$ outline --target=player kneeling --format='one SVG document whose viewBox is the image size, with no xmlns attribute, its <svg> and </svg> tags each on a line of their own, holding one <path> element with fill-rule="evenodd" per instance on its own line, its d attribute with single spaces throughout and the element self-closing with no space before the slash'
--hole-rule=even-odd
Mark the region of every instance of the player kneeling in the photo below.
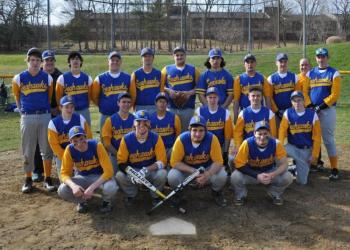
<svg viewBox="0 0 350 250">
<path fill-rule="evenodd" d="M 206 124 L 206 120 L 201 116 L 195 116 L 190 120 L 189 131 L 182 133 L 175 142 L 172 153 L 170 163 L 172 168 L 168 175 L 168 183 L 173 188 L 177 187 L 184 179 L 200 167 L 204 167 L 205 171 L 196 178 L 196 182 L 199 187 L 209 184 L 211 185 L 212 193 L 215 203 L 219 206 L 223 207 L 227 205 L 226 199 L 224 197 L 222 191 L 227 179 L 227 174 L 224 168 L 220 144 L 218 138 L 212 133 L 207 131 Z M 177 200 L 181 200 L 179 196 Z"/>
<path fill-rule="evenodd" d="M 112 197 L 116 194 L 118 187 L 113 177 L 113 168 L 108 155 L 102 144 L 94 140 L 87 140 L 85 132 L 83 128 L 79 126 L 74 126 L 69 131 L 69 139 L 71 144 L 66 147 L 62 160 L 61 177 L 62 184 L 60 186 L 58 190 L 58 195 L 65 200 L 78 203 L 77 210 L 80 213 L 86 213 L 88 208 L 87 201 L 92 198 L 93 193 L 98 188 L 102 188 L 102 206 L 100 210 L 102 212 L 110 212 L 112 209 Z M 75 171 L 74 177 L 72 177 L 73 173 L 73 167 Z"/>
<path fill-rule="evenodd" d="M 247 194 L 246 184 L 262 184 L 268 187 L 268 193 L 275 205 L 283 205 L 282 195 L 285 189 L 292 183 L 293 179 L 292 175 L 287 170 L 288 165 L 287 161 L 286 152 L 282 145 L 278 140 L 271 138 L 269 126 L 265 121 L 255 123 L 254 136 L 247 138 L 241 145 L 235 159 L 235 163 L 236 169 L 231 176 L 231 184 L 234 188 L 235 192 L 235 205 L 243 205 Z"/>
</svg>

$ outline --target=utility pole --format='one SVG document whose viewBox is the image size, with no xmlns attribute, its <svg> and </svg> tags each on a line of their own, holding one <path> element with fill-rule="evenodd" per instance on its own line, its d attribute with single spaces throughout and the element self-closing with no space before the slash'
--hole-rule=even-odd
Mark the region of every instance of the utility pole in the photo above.
<svg viewBox="0 0 350 250">
<path fill-rule="evenodd" d="M 112 0 L 111 3 L 111 50 L 114 50 L 115 48 L 115 19 L 114 4 L 115 0 Z"/>
<path fill-rule="evenodd" d="M 251 13 L 252 7 L 251 9 L 252 5 L 251 0 L 249 0 L 249 11 L 248 26 L 248 53 L 251 53 L 252 51 L 252 45 L 251 30 Z"/>
<path fill-rule="evenodd" d="M 51 50 L 51 44 L 50 29 L 50 0 L 47 0 L 47 45 L 49 50 Z"/>
<path fill-rule="evenodd" d="M 303 0 L 303 57 L 306 58 L 306 42 L 307 44 L 306 35 L 306 0 Z"/>
<path fill-rule="evenodd" d="M 277 27 L 276 42 L 278 48 L 280 48 L 280 10 L 281 6 L 280 4 L 280 0 L 276 1 L 278 2 L 277 11 Z"/>
</svg>

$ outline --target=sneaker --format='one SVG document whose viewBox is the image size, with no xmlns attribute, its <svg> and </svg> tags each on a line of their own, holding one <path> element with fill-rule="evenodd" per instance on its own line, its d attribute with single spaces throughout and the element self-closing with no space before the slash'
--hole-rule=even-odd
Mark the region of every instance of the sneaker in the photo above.
<svg viewBox="0 0 350 250">
<path fill-rule="evenodd" d="M 112 207 L 111 202 L 105 201 L 103 201 L 100 209 L 100 212 L 105 213 L 109 213 L 111 212 L 113 208 Z"/>
<path fill-rule="evenodd" d="M 44 178 L 42 174 L 40 173 L 33 173 L 32 176 L 32 181 L 35 182 L 39 182 L 43 181 Z"/>
<path fill-rule="evenodd" d="M 88 210 L 88 204 L 85 202 L 81 203 L 78 203 L 77 207 L 76 209 L 78 213 L 86 213 Z"/>
<path fill-rule="evenodd" d="M 311 164 L 310 167 L 309 171 L 313 173 L 318 172 L 318 168 L 317 165 Z"/>
<path fill-rule="evenodd" d="M 235 197 L 234 202 L 235 205 L 238 206 L 243 206 L 245 202 L 245 197 Z"/>
<path fill-rule="evenodd" d="M 272 203 L 277 206 L 282 206 L 284 203 L 284 201 L 282 197 L 280 196 L 276 196 L 269 193 L 268 194 L 272 200 Z"/>
<path fill-rule="evenodd" d="M 55 191 L 56 187 L 53 185 L 51 177 L 46 177 L 43 183 L 43 185 L 44 189 L 45 189 L 50 192 Z"/>
<path fill-rule="evenodd" d="M 22 193 L 30 193 L 31 191 L 33 186 L 33 182 L 31 177 L 26 177 L 24 185 L 22 187 Z"/>
<path fill-rule="evenodd" d="M 339 179 L 339 173 L 338 169 L 334 168 L 331 170 L 331 175 L 329 176 L 329 180 L 331 181 L 335 181 Z"/>
<path fill-rule="evenodd" d="M 296 166 L 297 165 L 289 165 L 288 167 L 288 171 L 294 176 L 298 175 L 297 174 L 296 169 L 297 171 Z"/>
<path fill-rule="evenodd" d="M 178 193 L 176 194 L 172 197 L 171 196 L 171 201 L 170 203 L 171 207 L 179 207 L 182 201 L 182 195 Z"/>
<path fill-rule="evenodd" d="M 227 201 L 224 196 L 222 191 L 217 192 L 217 191 L 212 190 L 212 194 L 214 201 L 218 206 L 222 207 L 226 207 L 227 205 Z"/>
<path fill-rule="evenodd" d="M 128 206 L 132 206 L 135 202 L 135 198 L 133 197 L 126 197 L 125 196 L 124 201 L 125 206 L 130 207 Z"/>
<path fill-rule="evenodd" d="M 161 200 L 160 198 L 152 198 L 152 206 L 156 206 Z"/>
</svg>

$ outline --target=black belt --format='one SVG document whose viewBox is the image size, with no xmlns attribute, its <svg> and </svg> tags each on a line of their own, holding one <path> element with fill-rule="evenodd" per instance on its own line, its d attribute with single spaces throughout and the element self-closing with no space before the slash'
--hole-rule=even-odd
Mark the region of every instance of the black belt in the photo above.
<svg viewBox="0 0 350 250">
<path fill-rule="evenodd" d="M 301 145 L 297 145 L 291 144 L 294 146 L 300 149 L 310 149 L 311 147 L 312 146 Z"/>
<path fill-rule="evenodd" d="M 34 110 L 36 111 L 21 112 L 22 114 L 27 115 L 40 114 L 44 114 L 51 113 L 47 110 Z"/>
</svg>

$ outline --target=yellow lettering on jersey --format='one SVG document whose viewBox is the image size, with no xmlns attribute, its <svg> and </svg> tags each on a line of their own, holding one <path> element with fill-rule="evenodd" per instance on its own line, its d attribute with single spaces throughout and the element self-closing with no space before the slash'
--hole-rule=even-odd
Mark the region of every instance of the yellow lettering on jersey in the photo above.
<svg viewBox="0 0 350 250">
<path fill-rule="evenodd" d="M 65 87 L 65 90 L 64 90 L 66 94 L 71 96 L 76 95 L 88 93 L 88 86 L 85 82 L 84 85 L 74 85 L 67 87 Z"/>
<path fill-rule="evenodd" d="M 115 86 L 107 86 L 103 85 L 101 86 L 103 94 L 108 97 L 111 95 L 115 95 L 123 92 L 127 92 L 128 88 L 127 87 L 123 82 L 121 85 Z"/>
<path fill-rule="evenodd" d="M 193 82 L 193 76 L 188 73 L 189 74 L 180 77 L 178 76 L 172 77 L 168 76 L 168 79 L 167 77 L 170 86 L 175 87 L 173 86 L 180 85 Z"/>
<path fill-rule="evenodd" d="M 135 153 L 129 155 L 129 159 L 130 163 L 135 163 L 149 160 L 155 157 L 155 151 L 154 153 L 153 149 L 149 149 L 151 150 L 147 152 L 143 152 L 139 153 L 138 151 Z"/>
<path fill-rule="evenodd" d="M 226 80 L 223 76 L 221 79 L 217 79 L 210 81 L 211 80 L 207 79 L 207 84 L 208 88 L 210 87 L 214 87 L 218 85 L 226 85 Z"/>
<path fill-rule="evenodd" d="M 314 79 L 310 80 L 310 87 L 312 88 L 316 87 L 320 87 L 324 86 L 328 87 L 332 85 L 332 83 L 331 79 L 327 78 L 321 78 L 319 79 Z"/>
<path fill-rule="evenodd" d="M 307 124 L 290 124 L 290 128 L 289 129 L 291 134 L 293 135 L 299 133 L 308 133 L 312 131 L 312 123 L 311 125 L 308 121 Z"/>
<path fill-rule="evenodd" d="M 272 154 L 269 158 L 263 159 L 259 159 L 258 157 L 255 159 L 250 159 L 248 160 L 248 164 L 252 167 L 264 167 L 270 165 L 272 165 L 274 163 L 275 159 L 273 155 Z"/>
<path fill-rule="evenodd" d="M 208 120 L 206 124 L 208 130 L 210 131 L 224 129 L 225 122 L 221 121 L 221 119 L 218 121 L 212 121 L 212 122 Z"/>
<path fill-rule="evenodd" d="M 192 154 L 188 155 L 187 154 L 184 158 L 184 162 L 185 162 L 190 165 L 194 165 L 206 163 L 210 159 L 210 155 L 205 153 L 203 150 L 202 154 L 193 156 Z"/>
<path fill-rule="evenodd" d="M 246 133 L 249 133 L 254 131 L 255 123 L 256 122 L 253 121 L 245 123 L 244 129 Z"/>
<path fill-rule="evenodd" d="M 169 123 L 167 127 L 162 127 L 162 128 L 155 126 L 157 127 L 151 130 L 153 131 L 160 135 L 161 136 L 168 136 L 174 134 L 175 132 L 174 128 L 170 126 L 170 125 Z"/>
<path fill-rule="evenodd" d="M 289 83 L 281 84 L 277 84 L 273 85 L 274 89 L 274 93 L 277 94 L 285 92 L 293 91 L 295 87 L 295 83 L 291 81 Z"/>
<path fill-rule="evenodd" d="M 29 82 L 29 83 L 24 85 L 22 82 L 20 85 L 20 87 L 22 94 L 26 96 L 33 93 L 44 92 L 46 92 L 48 88 L 48 87 L 43 81 L 40 83 L 33 83 Z"/>
<path fill-rule="evenodd" d="M 62 134 L 58 135 L 58 140 L 60 144 L 68 143 L 69 141 L 69 139 L 68 134 Z"/>
<path fill-rule="evenodd" d="M 87 171 L 97 167 L 101 165 L 100 164 L 97 158 L 94 155 L 93 159 L 85 161 L 81 160 L 80 162 L 75 162 L 75 167 L 81 171 Z"/>
<path fill-rule="evenodd" d="M 136 85 L 137 89 L 141 90 L 139 91 L 144 91 L 142 90 L 150 88 L 155 88 L 160 86 L 160 84 L 159 80 L 155 77 L 154 79 L 148 80 L 144 79 L 143 81 L 137 81 Z"/>
<path fill-rule="evenodd" d="M 241 89 L 241 93 L 245 95 L 248 95 L 249 93 L 249 89 L 253 87 L 260 87 L 262 84 L 259 82 L 255 84 L 249 84 L 245 86 L 242 86 Z"/>
<path fill-rule="evenodd" d="M 119 128 L 121 129 L 115 128 L 113 125 L 112 130 L 112 134 L 113 138 L 117 140 L 121 139 L 124 135 L 132 131 L 134 129 L 132 128 Z"/>
</svg>

